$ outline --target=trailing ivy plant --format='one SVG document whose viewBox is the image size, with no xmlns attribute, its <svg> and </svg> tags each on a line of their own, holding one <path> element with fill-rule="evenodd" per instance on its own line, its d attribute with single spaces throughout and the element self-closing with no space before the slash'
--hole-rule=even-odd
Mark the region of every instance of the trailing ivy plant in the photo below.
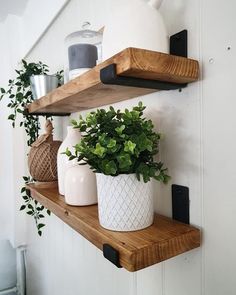
<svg viewBox="0 0 236 295">
<path fill-rule="evenodd" d="M 42 229 L 45 225 L 46 224 L 42 223 L 42 219 L 45 218 L 44 212 L 45 210 L 44 206 L 39 204 L 37 200 L 34 200 L 31 196 L 30 192 L 26 187 L 27 184 L 30 183 L 34 182 L 34 178 L 33 180 L 32 178 L 27 176 L 23 176 L 23 180 L 25 181 L 25 185 L 21 190 L 22 197 L 24 201 L 24 203 L 25 204 L 21 205 L 20 210 L 27 210 L 26 213 L 34 218 L 38 233 L 41 237 L 42 233 Z M 51 214 L 50 210 L 46 209 L 47 214 L 49 215 Z"/>
<path fill-rule="evenodd" d="M 26 105 L 34 101 L 33 95 L 30 86 L 30 76 L 43 74 L 47 75 L 49 71 L 48 66 L 40 61 L 37 63 L 28 63 L 24 60 L 22 60 L 22 65 L 21 69 L 15 71 L 17 75 L 16 75 L 15 79 L 9 79 L 7 88 L 0 88 L 0 100 L 2 100 L 5 96 L 9 101 L 7 105 L 11 110 L 11 114 L 7 117 L 12 123 L 12 127 L 15 128 L 17 119 L 19 114 L 19 126 L 24 128 L 27 136 L 27 145 L 31 146 L 34 141 L 38 138 L 40 128 L 39 117 L 33 115 L 27 114 L 24 112 Z M 21 206 L 20 210 L 28 210 L 26 213 L 34 217 L 39 235 L 43 234 L 41 228 L 46 224 L 40 223 L 40 219 L 44 218 L 44 206 L 39 205 L 37 201 L 32 199 L 29 193 L 24 186 L 21 190 L 23 201 L 24 199 L 24 205 Z M 35 181 L 29 176 L 24 176 L 23 178 L 26 184 Z M 62 82 L 62 75 L 63 71 L 55 73 L 59 80 L 59 86 Z M 49 209 L 46 213 L 50 214 Z"/>
<path fill-rule="evenodd" d="M 83 136 L 81 142 L 76 145 L 74 151 L 66 150 L 66 154 L 71 160 L 77 158 L 79 162 L 82 160 L 90 166 L 94 172 L 114 176 L 121 174 L 128 174 L 135 173 L 139 181 L 142 178 L 144 182 L 148 182 L 152 178 L 165 183 L 171 178 L 167 175 L 167 169 L 163 167 L 163 163 L 154 161 L 154 156 L 159 153 L 158 147 L 161 135 L 154 131 L 154 126 L 152 122 L 143 117 L 143 112 L 145 107 L 141 102 L 130 111 L 127 108 L 123 113 L 119 110 L 115 111 L 111 106 L 109 110 L 99 109 L 94 112 L 89 113 L 86 118 L 80 117 L 80 121 L 72 120 L 73 128 L 79 128 Z"/>
</svg>

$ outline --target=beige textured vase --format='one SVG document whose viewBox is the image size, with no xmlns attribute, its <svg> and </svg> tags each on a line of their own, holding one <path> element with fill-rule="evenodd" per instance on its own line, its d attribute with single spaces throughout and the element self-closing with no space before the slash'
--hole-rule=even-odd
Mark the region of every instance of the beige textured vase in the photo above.
<svg viewBox="0 0 236 295">
<path fill-rule="evenodd" d="M 152 181 L 145 183 L 142 181 L 138 181 L 135 174 L 124 174 L 113 177 L 114 176 L 107 176 L 98 172 L 96 175 L 97 181 L 98 199 L 99 221 L 102 227 L 115 231 L 136 231 L 150 226 L 153 222 L 154 215 L 153 198 L 153 190 Z"/>
</svg>

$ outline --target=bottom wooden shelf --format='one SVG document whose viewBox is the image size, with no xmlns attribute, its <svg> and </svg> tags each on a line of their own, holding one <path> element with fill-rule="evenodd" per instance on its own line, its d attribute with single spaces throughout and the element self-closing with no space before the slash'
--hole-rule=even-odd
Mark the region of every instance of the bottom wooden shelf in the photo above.
<svg viewBox="0 0 236 295">
<path fill-rule="evenodd" d="M 154 224 L 146 229 L 134 232 L 115 232 L 104 229 L 99 224 L 97 206 L 75 207 L 66 205 L 63 197 L 59 195 L 57 185 L 32 184 L 28 184 L 27 187 L 31 192 L 32 197 L 38 201 L 93 244 L 97 247 L 102 250 L 104 244 L 108 244 L 119 252 L 120 265 L 130 271 L 136 271 L 165 260 L 200 246 L 200 230 L 189 225 L 178 222 L 166 217 L 156 214 Z"/>
</svg>

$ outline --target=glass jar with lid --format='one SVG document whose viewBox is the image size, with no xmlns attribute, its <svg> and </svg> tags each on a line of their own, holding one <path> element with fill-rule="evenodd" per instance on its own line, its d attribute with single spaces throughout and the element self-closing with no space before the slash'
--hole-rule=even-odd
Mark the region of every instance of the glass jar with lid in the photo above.
<svg viewBox="0 0 236 295">
<path fill-rule="evenodd" d="M 70 80 L 82 74 L 95 66 L 101 61 L 102 55 L 102 33 L 95 31 L 89 29 L 90 25 L 90 22 L 85 22 L 82 27 L 82 31 L 77 31 L 67 36 L 65 40 L 66 52 L 66 58 L 67 62 L 66 63 L 65 72 L 67 72 L 67 77 L 65 77 L 65 80 Z"/>
</svg>

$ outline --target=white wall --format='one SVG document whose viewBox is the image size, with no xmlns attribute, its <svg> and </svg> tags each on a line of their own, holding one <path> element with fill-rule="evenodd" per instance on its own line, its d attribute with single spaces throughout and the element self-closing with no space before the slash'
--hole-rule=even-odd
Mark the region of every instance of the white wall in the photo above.
<svg viewBox="0 0 236 295">
<path fill-rule="evenodd" d="M 78 294 L 82 295 L 101 294 L 150 295 L 154 294 L 179 295 L 210 295 L 235 294 L 236 286 L 234 277 L 236 265 L 235 257 L 236 240 L 234 232 L 236 200 L 234 196 L 235 170 L 235 158 L 234 154 L 236 142 L 233 137 L 236 120 L 234 113 L 236 102 L 233 96 L 234 72 L 236 57 L 234 53 L 236 40 L 234 32 L 236 3 L 232 0 L 225 1 L 201 0 L 165 0 L 161 8 L 170 35 L 184 28 L 189 30 L 189 56 L 200 60 L 202 76 L 199 82 L 191 84 L 181 92 L 175 91 L 161 92 L 143 97 L 143 101 L 147 106 L 147 113 L 155 122 L 159 130 L 166 135 L 161 148 L 162 159 L 166 164 L 172 177 L 172 182 L 189 186 L 191 202 L 191 223 L 202 227 L 204 236 L 202 247 L 135 273 L 129 273 L 123 269 L 117 269 L 102 257 L 102 253 L 78 234 L 54 216 L 47 218 L 47 224 L 42 239 L 38 237 L 31 219 L 27 219 L 27 236 L 28 250 L 27 254 L 28 292 L 35 295 L 60 294 Z M 27 58 L 31 60 L 41 60 L 49 64 L 53 71 L 63 66 L 63 41 L 65 36 L 78 28 L 85 19 L 91 21 L 95 28 L 101 27 L 115 0 L 71 0 Z M 170 216 L 171 208 L 170 182 L 168 186 L 157 186 L 156 211 Z M 116 108 L 130 107 L 140 100 L 140 98 L 116 104 Z M 226 50 L 230 46 L 232 50 Z"/>
</svg>

